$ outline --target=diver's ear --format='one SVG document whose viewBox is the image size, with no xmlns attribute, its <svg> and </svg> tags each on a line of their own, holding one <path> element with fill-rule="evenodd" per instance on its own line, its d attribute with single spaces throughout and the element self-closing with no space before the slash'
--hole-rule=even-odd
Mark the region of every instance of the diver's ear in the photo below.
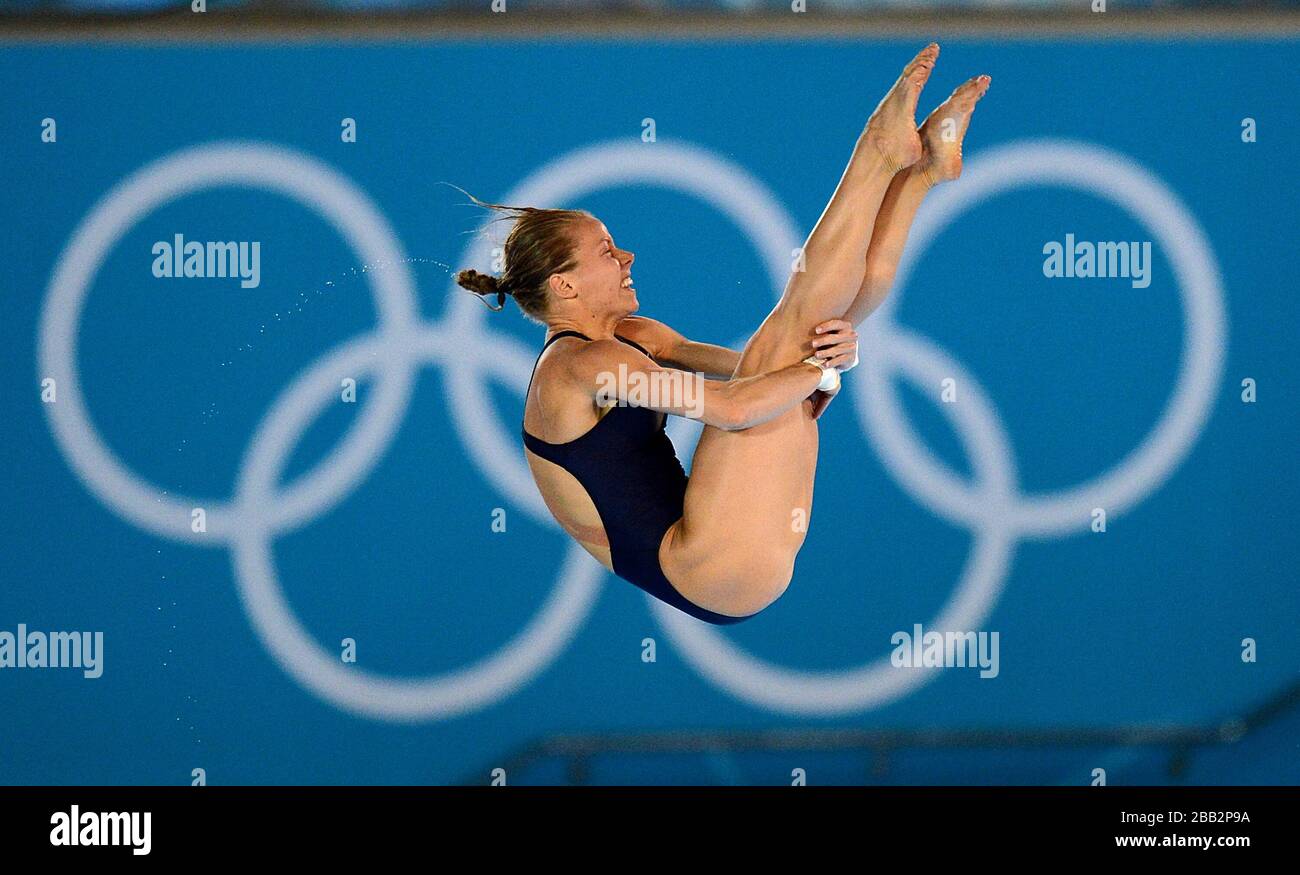
<svg viewBox="0 0 1300 875">
<path fill-rule="evenodd" d="M 550 276 L 548 280 L 548 284 L 553 294 L 562 299 L 571 299 L 576 297 L 576 288 L 566 275 L 562 273 L 555 273 Z"/>
</svg>

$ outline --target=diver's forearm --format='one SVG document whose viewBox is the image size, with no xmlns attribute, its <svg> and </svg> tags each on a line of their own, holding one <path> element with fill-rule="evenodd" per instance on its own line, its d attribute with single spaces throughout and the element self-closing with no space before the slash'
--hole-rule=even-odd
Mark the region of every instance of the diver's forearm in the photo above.
<svg viewBox="0 0 1300 875">
<path fill-rule="evenodd" d="M 716 384 L 718 394 L 725 399 L 729 431 L 754 427 L 768 421 L 798 405 L 816 391 L 823 374 L 819 367 L 801 362 L 778 370 Z"/>
<path fill-rule="evenodd" d="M 685 370 L 703 374 L 707 377 L 726 380 L 730 379 L 739 363 L 741 353 L 718 345 L 686 340 L 679 344 L 673 349 L 668 361 L 675 367 Z"/>
</svg>

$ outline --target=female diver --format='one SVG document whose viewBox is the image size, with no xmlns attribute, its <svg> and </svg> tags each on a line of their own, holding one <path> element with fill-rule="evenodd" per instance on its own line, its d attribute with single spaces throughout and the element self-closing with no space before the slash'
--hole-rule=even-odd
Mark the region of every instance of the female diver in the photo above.
<svg viewBox="0 0 1300 875">
<path fill-rule="evenodd" d="M 960 175 L 961 143 L 974 108 L 989 86 L 990 76 L 975 77 L 962 85 L 917 129 L 914 110 L 940 50 L 932 43 L 914 58 L 868 120 L 833 195 L 804 245 L 804 270 L 792 273 L 779 302 L 740 352 L 686 339 L 663 323 L 634 315 L 639 303 L 630 280 L 634 254 L 617 247 L 605 226 L 587 211 L 510 207 L 474 201 L 516 219 L 504 246 L 504 270 L 499 278 L 464 269 L 457 283 L 481 296 L 496 295 L 498 310 L 509 293 L 527 316 L 546 325 L 548 333 L 526 395 L 522 434 L 528 463 L 545 503 L 560 525 L 604 566 L 652 595 L 708 623 L 729 624 L 756 615 L 786 591 L 807 527 L 795 523 L 810 516 L 818 443 L 817 418 L 839 388 L 839 373 L 857 364 L 855 326 L 864 320 L 888 294 L 914 214 L 931 186 Z M 664 430 L 665 414 L 700 418 L 704 426 L 688 479 Z M 660 387 L 660 392 L 633 392 L 635 385 Z M 721 379 L 691 379 L 693 373 Z"/>
</svg>

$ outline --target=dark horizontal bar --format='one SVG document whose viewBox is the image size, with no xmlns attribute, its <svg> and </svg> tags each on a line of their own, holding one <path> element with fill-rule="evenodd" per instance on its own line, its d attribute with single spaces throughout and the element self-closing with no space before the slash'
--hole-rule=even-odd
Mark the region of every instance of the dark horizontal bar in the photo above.
<svg viewBox="0 0 1300 875">
<path fill-rule="evenodd" d="M 94 39 L 212 41 L 304 40 L 425 40 L 435 38 L 507 38 L 532 40 L 549 37 L 629 36 L 663 38 L 702 38 L 732 40 L 801 37 L 831 38 L 964 36 L 1075 39 L 1152 36 L 1193 39 L 1227 36 L 1292 39 L 1300 35 L 1300 9 L 1213 10 L 1115 10 L 1100 16 L 1084 9 L 1077 11 L 977 10 L 840 12 L 815 10 L 804 13 L 752 13 L 517 10 L 502 14 L 455 11 L 378 11 L 361 14 L 298 9 L 213 10 L 200 15 L 184 10 L 135 15 L 0 14 L 0 40 Z"/>
<path fill-rule="evenodd" d="M 597 755 L 616 753 L 674 753 L 759 752 L 785 750 L 882 752 L 909 749 L 943 749 L 1129 746 L 1166 746 L 1184 749 L 1208 745 L 1233 743 L 1300 704 L 1300 685 L 1290 685 L 1249 712 L 1208 725 L 1144 725 L 1113 727 L 1070 727 L 1031 729 L 996 728 L 943 730 L 913 729 L 875 730 L 846 728 L 836 729 L 791 729 L 748 731 L 708 731 L 690 730 L 652 733 L 605 734 L 569 734 L 547 737 L 521 750 L 506 760 L 507 771 L 519 770 L 544 757 L 557 757 L 579 763 Z"/>
</svg>

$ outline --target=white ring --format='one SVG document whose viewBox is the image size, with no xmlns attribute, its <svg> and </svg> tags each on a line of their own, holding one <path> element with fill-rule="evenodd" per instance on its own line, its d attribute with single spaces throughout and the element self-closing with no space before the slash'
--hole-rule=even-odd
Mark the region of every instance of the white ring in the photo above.
<svg viewBox="0 0 1300 875">
<path fill-rule="evenodd" d="M 146 166 L 110 190 L 79 225 L 58 260 L 42 311 L 38 357 L 42 376 L 56 379 L 58 401 L 44 406 L 57 443 L 75 472 L 100 501 L 143 529 L 165 537 L 205 545 L 223 542 L 237 525 L 227 501 L 166 495 L 128 469 L 101 440 L 86 410 L 80 391 L 77 363 L 77 335 L 84 300 L 107 252 L 142 216 L 177 197 L 220 185 L 259 187 L 288 196 L 321 214 L 367 263 L 394 263 L 398 269 L 369 274 L 381 323 L 389 331 L 402 332 L 416 320 L 415 294 L 400 245 L 385 218 L 355 185 L 313 158 L 278 147 L 254 143 L 218 143 L 187 149 Z M 367 455 L 388 424 L 395 426 L 409 389 L 409 372 L 382 379 L 360 422 L 328 460 L 353 464 Z M 345 473 L 320 465 L 294 483 L 285 496 L 284 521 L 298 523 L 342 497 L 341 490 L 350 482 Z M 207 531 L 199 534 L 191 530 L 191 511 L 197 506 L 205 509 Z"/>
<path fill-rule="evenodd" d="M 337 397 L 340 376 L 362 377 L 385 359 L 384 346 L 394 343 L 392 336 L 376 333 L 353 340 L 335 349 L 294 381 L 279 397 L 258 427 L 241 464 L 235 495 L 242 525 L 232 534 L 233 566 L 241 599 L 259 639 L 283 669 L 315 694 L 350 712 L 390 720 L 444 719 L 484 707 L 516 691 L 547 666 L 574 637 L 594 605 L 605 570 L 575 543 L 569 545 L 559 583 L 528 625 L 491 657 L 456 671 L 419 679 L 397 679 L 349 666 L 317 644 L 299 622 L 281 590 L 271 554 L 271 516 L 258 510 L 275 504 L 276 482 L 296 440 L 329 400 Z M 443 366 L 461 354 L 460 337 L 429 326 L 404 338 L 407 356 Z M 482 373 L 504 373 L 508 362 L 486 357 Z M 387 447 L 368 460 L 373 466 Z"/>
<path fill-rule="evenodd" d="M 1203 427 L 1218 387 L 1228 340 L 1220 272 L 1203 231 L 1188 210 L 1158 178 L 1123 155 L 1094 146 L 1062 140 L 1031 140 L 1012 143 L 981 154 L 963 173 L 960 184 L 939 188 L 919 211 L 896 275 L 895 288 L 875 316 L 891 320 L 913 267 L 941 230 L 972 206 L 1004 191 L 1031 185 L 1068 186 L 1116 203 L 1152 232 L 1171 263 L 1181 295 L 1186 326 L 1181 367 L 1173 393 L 1157 424 L 1140 445 L 1109 471 L 1084 484 L 1044 495 L 1019 495 L 1006 511 L 1017 534 L 1039 538 L 1088 527 L 1092 509 L 1101 506 L 1112 517 L 1127 509 L 1158 487 L 1183 459 Z M 967 523 L 981 513 L 978 498 L 919 441 L 898 443 L 898 465 L 911 471 L 908 481 L 930 483 L 947 497 L 943 502 L 925 499 L 930 510 L 949 519 Z M 879 391 L 870 391 L 859 407 L 870 418 L 885 417 L 901 408 Z M 901 433 L 904 429 L 899 422 L 876 422 L 875 432 Z M 963 392 L 970 392 L 974 383 L 962 381 Z M 867 389 L 889 389 L 873 381 Z"/>
</svg>

